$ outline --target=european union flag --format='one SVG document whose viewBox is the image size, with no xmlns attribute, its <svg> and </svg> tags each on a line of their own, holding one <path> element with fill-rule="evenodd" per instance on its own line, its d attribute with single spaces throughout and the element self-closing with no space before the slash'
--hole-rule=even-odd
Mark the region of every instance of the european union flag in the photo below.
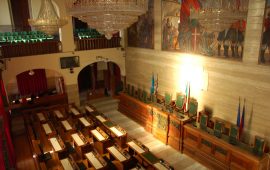
<svg viewBox="0 0 270 170">
<path fill-rule="evenodd" d="M 241 115 L 240 110 L 240 96 L 239 98 L 239 104 L 238 109 L 237 120 L 237 124 L 236 122 L 237 126 L 238 128 L 240 125 L 240 115 L 241 117 L 240 113 Z"/>
</svg>

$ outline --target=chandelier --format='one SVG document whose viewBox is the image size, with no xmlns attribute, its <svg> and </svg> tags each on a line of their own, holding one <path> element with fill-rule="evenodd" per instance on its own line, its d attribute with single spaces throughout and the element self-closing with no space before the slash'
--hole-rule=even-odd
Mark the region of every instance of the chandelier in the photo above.
<svg viewBox="0 0 270 170">
<path fill-rule="evenodd" d="M 229 28 L 232 24 L 238 22 L 236 21 L 246 20 L 247 16 L 248 6 L 248 0 L 201 0 L 201 7 L 198 11 L 192 10 L 191 13 L 190 18 L 198 20 L 201 25 L 208 31 L 215 31 L 219 32 L 227 28 Z"/>
<path fill-rule="evenodd" d="M 95 29 L 102 34 L 104 34 L 107 39 L 111 39 L 112 35 L 118 32 L 122 29 L 126 28 L 137 21 L 139 16 L 143 14 L 147 11 L 148 7 L 148 0 L 66 0 L 66 8 L 68 13 L 73 16 L 76 17 L 82 21 L 87 23 L 90 27 Z"/>
<path fill-rule="evenodd" d="M 54 8 L 51 0 L 43 0 L 41 6 L 37 19 L 30 19 L 28 20 L 29 24 L 37 30 L 45 33 L 49 35 L 52 35 L 58 33 L 60 27 L 61 27 L 67 24 L 67 19 L 65 18 L 59 18 Z"/>
</svg>

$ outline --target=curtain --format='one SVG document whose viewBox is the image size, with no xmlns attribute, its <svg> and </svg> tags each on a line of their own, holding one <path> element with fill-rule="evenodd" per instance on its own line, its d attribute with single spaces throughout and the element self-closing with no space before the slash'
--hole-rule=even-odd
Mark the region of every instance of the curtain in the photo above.
<svg viewBox="0 0 270 170">
<path fill-rule="evenodd" d="M 2 163 L 3 154 L 3 150 L 7 150 L 8 154 L 9 166 L 11 167 L 15 167 L 16 162 L 15 157 L 14 147 L 13 145 L 11 136 L 10 131 L 10 118 L 8 113 L 6 112 L 5 111 L 4 104 L 2 99 L 3 95 L 3 92 L 1 92 L 0 103 L 0 117 L 4 118 L 3 119 L 3 125 L 4 131 L 3 129 L 1 133 L 0 131 L 1 138 L 0 147 L 0 151 L 2 151 L 2 153 L 0 153 L 0 164 L 3 164 L 4 162 Z M 6 147 L 8 148 L 4 148 L 2 141 L 3 137 L 4 138 L 6 142 Z M 0 169 L 2 168 L 0 165 Z"/>
<path fill-rule="evenodd" d="M 21 73 L 16 76 L 17 80 L 18 87 L 19 91 L 22 96 L 25 95 L 38 94 L 41 92 L 47 91 L 47 80 L 46 76 L 45 69 L 35 69 L 33 70 L 34 74 L 30 76 L 28 71 Z"/>
</svg>

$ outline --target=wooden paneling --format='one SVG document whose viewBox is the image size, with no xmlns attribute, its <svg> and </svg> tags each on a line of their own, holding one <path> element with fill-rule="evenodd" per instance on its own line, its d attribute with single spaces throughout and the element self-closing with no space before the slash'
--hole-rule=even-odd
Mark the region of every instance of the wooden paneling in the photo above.
<svg viewBox="0 0 270 170">
<path fill-rule="evenodd" d="M 196 127 L 195 128 L 192 124 L 188 124 L 184 126 L 184 153 L 191 155 L 195 159 L 201 162 L 205 162 L 211 169 L 233 169 L 250 170 L 267 169 L 268 161 L 269 158 L 265 155 L 261 157 L 255 156 L 252 152 L 250 147 L 244 144 L 239 144 L 235 146 L 228 143 L 227 138 L 221 139 L 217 138 L 209 132 L 211 131 L 206 132 Z"/>
</svg>

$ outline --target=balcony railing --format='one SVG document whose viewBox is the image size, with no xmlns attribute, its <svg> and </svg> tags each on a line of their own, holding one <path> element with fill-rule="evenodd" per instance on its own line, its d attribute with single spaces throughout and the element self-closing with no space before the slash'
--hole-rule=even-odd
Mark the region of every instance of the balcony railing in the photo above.
<svg viewBox="0 0 270 170">
<path fill-rule="evenodd" d="M 43 54 L 56 53 L 60 52 L 60 48 L 59 47 L 61 44 L 61 42 L 57 40 L 51 40 L 49 41 L 39 42 L 21 43 L 12 43 L 2 44 L 0 48 L 3 59 L 4 58 L 16 57 L 23 56 L 38 55 Z"/>
<path fill-rule="evenodd" d="M 120 47 L 120 42 L 121 38 L 119 37 L 113 37 L 109 40 L 103 37 L 101 38 L 87 38 L 81 39 L 77 38 L 75 39 L 76 49 L 77 51 L 86 50 L 98 49 L 111 48 Z"/>
</svg>

